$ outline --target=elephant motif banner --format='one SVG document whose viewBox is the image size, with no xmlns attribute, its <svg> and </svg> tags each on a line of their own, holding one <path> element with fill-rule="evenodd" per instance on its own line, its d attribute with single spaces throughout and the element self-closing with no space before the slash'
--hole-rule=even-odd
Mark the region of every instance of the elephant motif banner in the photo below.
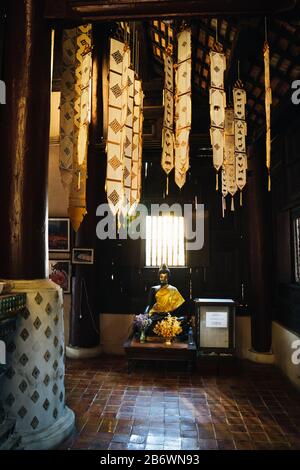
<svg viewBox="0 0 300 470">
<path fill-rule="evenodd" d="M 218 172 L 222 166 L 225 149 L 225 135 L 224 131 L 225 123 L 226 94 L 224 90 L 224 73 L 226 69 L 226 58 L 223 52 L 215 50 L 210 50 L 210 73 L 211 77 L 209 98 L 210 104 L 210 113 L 211 125 L 210 132 L 213 155 L 213 163 L 217 173 L 216 180 L 216 189 L 218 189 Z M 224 186 L 225 176 L 222 176 L 222 189 Z M 216 46 L 220 46 L 217 43 Z"/>
<path fill-rule="evenodd" d="M 246 112 L 246 103 L 247 101 L 246 92 L 243 88 L 242 80 L 238 80 L 235 85 L 233 89 L 234 113 L 234 124 L 235 146 L 235 174 L 236 182 L 237 186 L 240 191 L 241 202 L 242 200 L 242 190 L 246 184 L 247 178 L 247 156 L 246 141 L 247 133 Z"/>
<path fill-rule="evenodd" d="M 167 176 L 174 167 L 174 129 L 173 131 L 174 123 L 174 65 L 172 56 L 170 51 L 166 50 L 164 58 L 164 63 L 165 79 L 163 95 L 164 97 L 164 116 L 162 134 L 162 154 L 161 165 Z"/>
<path fill-rule="evenodd" d="M 237 190 L 237 187 L 235 179 L 235 145 L 234 122 L 234 109 L 231 107 L 227 107 L 225 111 L 225 140 L 224 157 L 222 171 L 222 177 L 223 215 L 226 208 L 226 204 L 225 199 L 228 193 L 232 198 L 231 208 L 234 209 L 233 198 Z"/>
</svg>

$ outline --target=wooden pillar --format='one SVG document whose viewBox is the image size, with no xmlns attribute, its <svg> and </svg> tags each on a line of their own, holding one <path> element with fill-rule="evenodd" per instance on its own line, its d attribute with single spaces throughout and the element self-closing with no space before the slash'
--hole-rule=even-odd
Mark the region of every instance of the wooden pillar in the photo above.
<svg viewBox="0 0 300 470">
<path fill-rule="evenodd" d="M 1 118 L 0 124 L 1 160 L 0 183 L 0 209 L 1 219 L 0 242 L 0 277 L 11 279 L 33 279 L 46 277 L 47 245 L 47 193 L 50 104 L 50 81 L 51 35 L 50 27 L 43 18 L 44 2 L 39 0 L 9 0 L 8 5 L 3 66 L 3 79 L 6 84 L 6 105 L 0 105 Z"/>
<path fill-rule="evenodd" d="M 97 223 L 96 208 L 104 199 L 105 171 L 103 145 L 103 106 L 102 87 L 103 65 L 107 48 L 107 28 L 103 25 L 93 25 L 93 56 L 92 79 L 92 97 L 91 120 L 89 132 L 88 165 L 87 192 L 87 213 L 76 236 L 76 246 L 82 248 L 96 248 L 96 227 Z M 69 345 L 67 349 L 68 356 L 72 356 L 71 348 L 94 348 L 98 346 L 100 341 L 99 328 L 99 310 L 97 304 L 98 292 L 101 288 L 100 281 L 97 277 L 97 256 L 95 256 L 94 265 L 76 265 L 73 282 Z"/>
<path fill-rule="evenodd" d="M 252 349 L 257 352 L 262 353 L 270 352 L 272 339 L 271 328 L 272 317 L 271 310 L 272 262 L 272 241 L 271 206 L 270 195 L 267 190 L 267 173 L 265 165 L 265 154 L 263 142 L 262 145 L 256 145 L 251 148 L 249 154 L 249 176 L 246 193 L 246 208 L 245 216 L 247 221 L 246 225 L 247 253 L 245 254 L 248 258 L 249 268 L 249 303 L 251 319 Z"/>
<path fill-rule="evenodd" d="M 5 41 L 3 78 L 6 84 L 6 104 L 0 106 L 1 117 L 0 124 L 1 165 L 0 178 L 0 214 L 1 218 L 0 241 L 0 278 L 13 279 L 15 292 L 26 293 L 26 310 L 28 314 L 18 318 L 16 331 L 13 340 L 14 348 L 7 355 L 8 372 L 1 385 L 0 397 L 4 404 L 6 413 L 16 421 L 16 428 L 24 449 L 48 449 L 57 447 L 73 430 L 75 419 L 74 413 L 65 406 L 64 367 L 63 299 L 61 288 L 47 279 L 47 190 L 49 139 L 51 35 L 49 25 L 43 20 L 44 0 L 9 0 L 8 5 Z M 55 389 L 55 396 L 48 394 Z M 45 335 L 45 331 L 51 331 L 50 335 Z M 24 387 L 21 391 L 20 382 Z"/>
</svg>

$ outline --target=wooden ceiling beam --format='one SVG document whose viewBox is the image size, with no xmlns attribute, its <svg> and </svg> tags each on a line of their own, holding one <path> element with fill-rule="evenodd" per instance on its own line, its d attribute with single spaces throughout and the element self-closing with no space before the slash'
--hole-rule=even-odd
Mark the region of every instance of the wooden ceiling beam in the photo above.
<svg viewBox="0 0 300 470">
<path fill-rule="evenodd" d="M 93 0 L 46 0 L 45 13 L 45 18 L 58 19 L 69 19 L 80 18 L 85 21 L 102 21 L 128 19 L 170 17 L 178 17 L 232 15 L 269 15 L 275 13 L 285 12 L 295 8 L 297 4 L 297 0 L 274 0 L 270 2 L 266 0 L 249 0 L 241 2 L 240 0 L 229 0 L 225 2 L 222 0 L 188 0 L 183 1 L 175 0 L 105 0 L 100 2 Z"/>
</svg>

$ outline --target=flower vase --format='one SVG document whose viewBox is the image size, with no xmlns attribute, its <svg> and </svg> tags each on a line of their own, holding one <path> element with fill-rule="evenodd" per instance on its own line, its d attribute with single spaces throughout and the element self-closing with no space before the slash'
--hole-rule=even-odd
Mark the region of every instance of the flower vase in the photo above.
<svg viewBox="0 0 300 470">
<path fill-rule="evenodd" d="M 170 338 L 166 338 L 165 343 L 165 345 L 170 346 L 172 344 L 172 340 Z"/>
<path fill-rule="evenodd" d="M 142 329 L 140 335 L 140 343 L 145 343 L 146 341 L 145 329 Z"/>
</svg>

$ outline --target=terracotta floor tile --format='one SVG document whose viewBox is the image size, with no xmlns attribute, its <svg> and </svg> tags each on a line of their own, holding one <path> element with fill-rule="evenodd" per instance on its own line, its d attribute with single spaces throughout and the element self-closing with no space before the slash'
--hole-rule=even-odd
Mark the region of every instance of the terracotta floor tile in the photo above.
<svg viewBox="0 0 300 470">
<path fill-rule="evenodd" d="M 164 446 L 173 447 L 171 446 L 181 447 L 182 439 L 179 437 L 169 437 L 165 436 L 164 441 Z"/>
<path fill-rule="evenodd" d="M 162 445 L 154 444 L 150 444 L 145 446 L 145 450 L 164 450 L 164 446 Z"/>
<path fill-rule="evenodd" d="M 197 439 L 186 438 L 182 438 L 181 441 L 181 449 L 184 450 L 198 450 L 200 447 Z"/>
<path fill-rule="evenodd" d="M 132 434 L 129 440 L 130 443 L 139 444 L 145 444 L 147 437 L 147 435 L 140 435 Z"/>
<path fill-rule="evenodd" d="M 253 442 L 254 449 L 257 450 L 274 450 L 272 443 L 266 441 L 264 442 Z"/>
<path fill-rule="evenodd" d="M 234 450 L 236 449 L 235 445 L 234 440 L 230 439 L 225 439 L 223 440 L 217 440 L 217 448 L 220 450 Z"/>
<path fill-rule="evenodd" d="M 239 432 L 247 432 L 246 426 L 245 426 L 241 424 L 230 424 L 228 427 L 230 431 L 230 432 L 234 433 Z"/>
<path fill-rule="evenodd" d="M 243 362 L 240 375 L 222 376 L 204 374 L 196 371 L 191 376 L 182 365 L 171 364 L 166 368 L 152 364 L 139 365 L 131 374 L 127 374 L 126 360 L 122 358 L 104 356 L 98 359 L 88 361 L 66 360 L 66 382 L 67 402 L 76 414 L 76 431 L 58 448 L 63 449 L 126 450 L 150 450 L 245 449 L 300 449 L 300 394 L 284 380 L 275 367 Z"/>
<path fill-rule="evenodd" d="M 143 450 L 145 449 L 145 445 L 143 444 L 138 444 L 129 442 L 127 446 L 127 449 L 130 450 Z"/>
<path fill-rule="evenodd" d="M 164 436 L 154 436 L 148 435 L 146 438 L 146 444 L 147 446 L 151 444 L 156 445 L 163 445 L 164 443 Z"/>
<path fill-rule="evenodd" d="M 109 450 L 123 450 L 127 449 L 127 444 L 125 443 L 121 443 L 111 442 L 109 446 Z"/>
<path fill-rule="evenodd" d="M 199 439 L 198 442 L 200 451 L 201 450 L 213 450 L 217 449 L 217 441 L 213 439 Z"/>
<path fill-rule="evenodd" d="M 237 450 L 253 450 L 255 448 L 253 443 L 250 441 L 235 441 L 235 445 Z"/>
<path fill-rule="evenodd" d="M 250 436 L 252 441 L 257 442 L 269 442 L 269 440 L 267 434 L 262 432 L 249 432 Z"/>
<path fill-rule="evenodd" d="M 125 443 L 129 442 L 130 438 L 130 435 L 126 434 L 114 434 L 112 440 L 112 442 Z"/>
</svg>

